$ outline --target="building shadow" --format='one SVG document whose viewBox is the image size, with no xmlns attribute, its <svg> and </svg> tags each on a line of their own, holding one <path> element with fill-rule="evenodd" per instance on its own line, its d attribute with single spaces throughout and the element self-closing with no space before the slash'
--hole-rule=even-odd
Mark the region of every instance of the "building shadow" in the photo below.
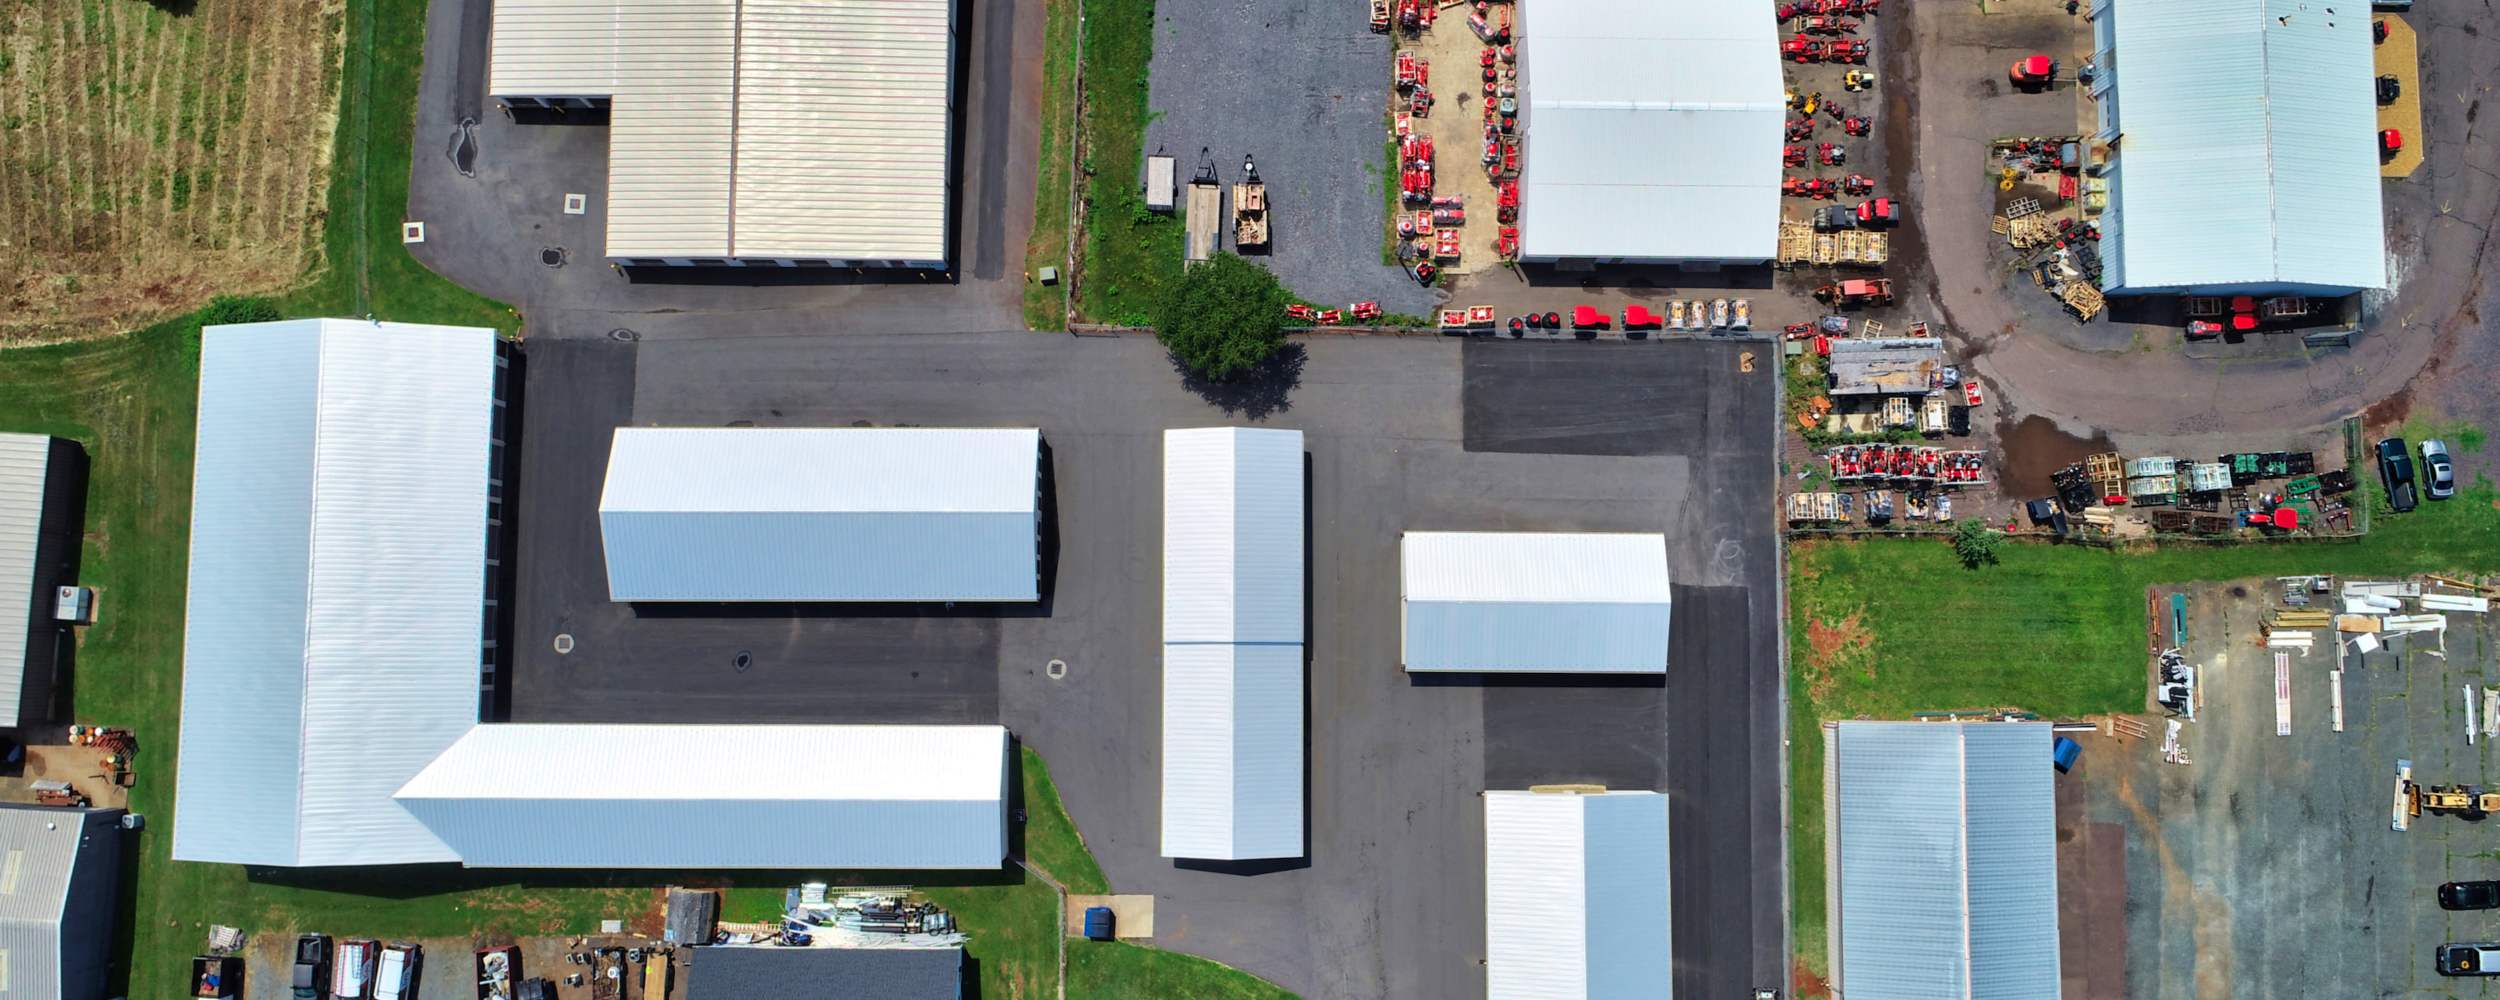
<svg viewBox="0 0 2500 1000">
<path fill-rule="evenodd" d="M 538 126 L 566 126 L 605 127 L 611 124 L 611 111 L 608 107 L 588 108 L 545 108 L 525 106 L 504 105 L 505 114 L 514 124 Z"/>
<path fill-rule="evenodd" d="M 735 267 L 729 266 L 683 267 L 619 265 L 616 270 L 630 283 L 658 285 L 771 287 L 794 286 L 906 285 L 952 285 L 961 283 L 956 270 L 889 268 L 782 267 L 775 265 Z"/>
<path fill-rule="evenodd" d="M 1175 356 L 1172 360 L 1173 369 L 1180 375 L 1183 386 L 1227 415 L 1257 421 L 1291 408 L 1291 393 L 1298 387 L 1307 356 L 1304 344 L 1289 342 L 1280 347 L 1269 359 L 1235 379 L 1224 381 L 1207 379 L 1191 371 Z"/>
<path fill-rule="evenodd" d="M 1602 265 L 1586 270 L 1566 270 L 1543 264 L 1522 264 L 1516 269 L 1528 286 L 1543 288 L 1577 287 L 1591 292 L 1705 289 L 1768 291 L 1774 287 L 1774 271 L 1768 264 L 1724 267 L 1716 270 L 1687 270 L 1672 266 L 1650 265 Z"/>
<path fill-rule="evenodd" d="M 1172 859 L 1172 866 L 1177 869 L 1249 877 L 1310 868 L 1313 864 L 1307 856 L 1292 858 L 1234 860 Z"/>
<path fill-rule="evenodd" d="M 1613 688 L 1620 689 L 1665 688 L 1665 674 L 1569 673 L 1514 673 L 1409 672 L 1410 687 L 1427 688 Z"/>
</svg>

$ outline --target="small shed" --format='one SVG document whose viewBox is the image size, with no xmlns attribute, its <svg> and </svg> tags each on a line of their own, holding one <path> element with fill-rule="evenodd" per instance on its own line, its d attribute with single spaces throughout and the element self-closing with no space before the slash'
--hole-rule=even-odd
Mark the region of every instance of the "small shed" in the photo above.
<svg viewBox="0 0 2500 1000">
<path fill-rule="evenodd" d="M 705 945 L 710 943 L 717 925 L 720 894 L 711 890 L 697 890 L 673 887 L 668 890 L 663 937 L 665 943 L 676 945 Z"/>
<path fill-rule="evenodd" d="M 1174 211 L 1177 187 L 1174 158 L 1166 155 L 1157 154 L 1147 157 L 1144 199 L 1147 209 L 1168 215 Z"/>
</svg>

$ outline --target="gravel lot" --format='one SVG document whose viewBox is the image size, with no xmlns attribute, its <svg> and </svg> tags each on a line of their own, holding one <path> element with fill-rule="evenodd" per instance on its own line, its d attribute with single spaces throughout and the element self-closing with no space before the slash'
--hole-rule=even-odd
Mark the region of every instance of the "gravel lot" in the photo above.
<svg viewBox="0 0 2500 1000">
<path fill-rule="evenodd" d="M 1273 228 L 1272 255 L 1261 258 L 1294 292 L 1322 304 L 1378 300 L 1386 310 L 1421 315 L 1436 304 L 1438 295 L 1380 261 L 1389 55 L 1384 37 L 1368 33 L 1366 6 L 1346 0 L 1244 0 L 1236 3 L 1163 5 L 1158 11 L 1149 103 L 1155 117 L 1147 130 L 1144 149 L 1173 155 L 1182 184 L 1194 173 L 1203 147 L 1225 185 L 1237 181 L 1244 156 L 1254 157 L 1269 190 Z"/>
</svg>

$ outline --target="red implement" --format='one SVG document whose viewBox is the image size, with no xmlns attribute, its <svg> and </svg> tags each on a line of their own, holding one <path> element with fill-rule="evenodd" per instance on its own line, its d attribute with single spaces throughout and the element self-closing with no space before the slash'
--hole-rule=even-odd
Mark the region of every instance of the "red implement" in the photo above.
<svg viewBox="0 0 2500 1000">
<path fill-rule="evenodd" d="M 1572 327 L 1583 329 L 1605 329 L 1609 324 L 1609 318 L 1607 314 L 1591 306 L 1585 305 L 1576 305 L 1572 313 Z"/>
</svg>

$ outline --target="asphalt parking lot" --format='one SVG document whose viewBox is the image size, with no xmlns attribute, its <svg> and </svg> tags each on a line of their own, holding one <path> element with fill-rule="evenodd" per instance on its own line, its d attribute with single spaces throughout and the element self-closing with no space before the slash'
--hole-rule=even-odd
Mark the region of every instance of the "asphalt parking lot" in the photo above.
<svg viewBox="0 0 2500 1000">
<path fill-rule="evenodd" d="M 1367 30 L 1368 6 L 1343 0 L 1246 0 L 1228 4 L 1168 4 L 1157 7 L 1145 152 L 1174 156 L 1178 182 L 1188 184 L 1204 148 L 1225 186 L 1239 180 L 1244 157 L 1255 158 L 1272 206 L 1272 253 L 1259 258 L 1294 292 L 1316 303 L 1379 301 L 1388 311 L 1424 315 L 1439 296 L 1380 260 L 1386 176 L 1387 108 L 1390 80 L 1389 42 Z M 1442 169 L 1475 169 L 1471 152 L 1445 149 L 1438 154 Z M 1143 163 L 1105 167 L 1140 171 Z M 1461 67 L 1446 68 L 1454 82 Z"/>
<path fill-rule="evenodd" d="M 638 344 L 534 344 L 524 442 L 536 478 L 524 481 L 514 717 L 539 719 L 638 718 L 1003 721 L 1050 760 L 1063 797 L 1118 891 L 1155 894 L 1160 945 L 1238 965 L 1307 997 L 1455 997 L 1483 992 L 1482 789 L 1568 780 L 1665 789 L 1673 795 L 1677 987 L 1688 995 L 1738 995 L 1784 971 L 1777 555 L 1769 517 L 1772 369 L 1739 373 L 1737 356 L 1759 344 L 1483 344 L 1363 338 L 1316 338 L 1265 423 L 1306 431 L 1311 471 L 1310 857 L 1266 866 L 1186 866 L 1158 856 L 1160 431 L 1240 421 L 1183 386 L 1160 348 L 1146 339 L 983 336 L 708 337 L 660 324 Z M 665 424 L 849 425 L 858 422 L 1040 427 L 1049 445 L 1058 535 L 1049 606 L 1040 613 L 921 618 L 764 613 L 744 618 L 653 616 L 601 602 L 592 511 L 606 427 L 624 421 Z M 1406 529 L 1665 530 L 1677 584 L 1672 673 L 1664 685 L 1414 683 L 1397 665 L 1397 537 Z M 1597 408 L 1631 407 L 1633 441 L 1590 430 L 1543 453 L 1522 453 L 1557 381 Z M 1658 436 L 1639 425 L 1705 405 L 1715 414 L 1692 432 Z M 577 636 L 573 654 L 556 656 L 545 634 L 561 627 Z M 1512 450 L 1468 450 L 1470 429 Z M 756 653 L 745 674 L 730 664 L 735 648 Z"/>
<path fill-rule="evenodd" d="M 2500 769 L 2500 749 L 2490 737 L 2467 745 L 2461 688 L 2500 681 L 2500 630 L 2488 615 L 2450 614 L 2442 659 L 2427 636 L 2415 636 L 2407 653 L 2352 654 L 2342 680 L 2344 731 L 2331 724 L 2333 646 L 2290 656 L 2291 733 L 2277 736 L 2272 653 L 2253 641 L 2281 586 L 2270 579 L 2192 587 L 2187 653 L 2206 688 L 2197 720 L 2183 729 L 2190 765 L 2161 762 L 2162 721 L 2156 716 L 2148 740 L 2084 736 L 2084 761 L 2060 788 L 2061 919 L 2067 996 L 2119 996 L 2163 1000 L 2302 996 L 2431 998 L 2500 996 L 2492 980 L 2441 978 L 2431 960 L 2439 943 L 2499 939 L 2490 913 L 2451 913 L 2437 907 L 2432 891 L 2443 881 L 2500 878 L 2488 824 L 2425 813 L 2404 833 L 2389 829 L 2397 759 L 2411 759 L 2416 781 L 2491 786 Z"/>
</svg>

